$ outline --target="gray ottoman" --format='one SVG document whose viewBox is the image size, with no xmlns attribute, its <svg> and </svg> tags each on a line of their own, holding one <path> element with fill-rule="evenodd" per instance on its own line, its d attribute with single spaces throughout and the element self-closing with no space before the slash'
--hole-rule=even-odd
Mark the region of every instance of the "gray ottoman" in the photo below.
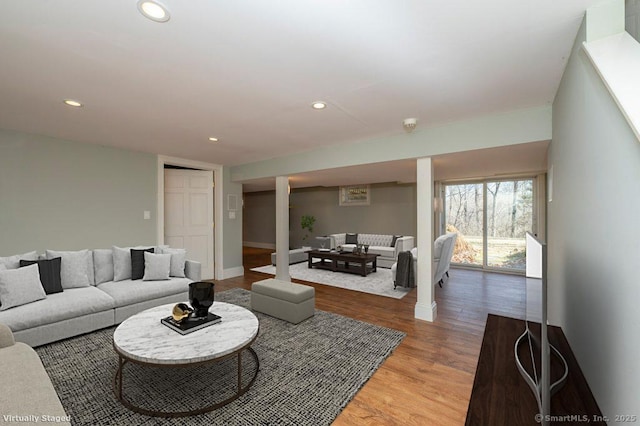
<svg viewBox="0 0 640 426">
<path fill-rule="evenodd" d="M 315 309 L 315 289 L 310 286 L 272 279 L 268 279 L 252 283 L 251 302 L 251 308 L 256 311 L 296 324 L 314 315 Z"/>
</svg>

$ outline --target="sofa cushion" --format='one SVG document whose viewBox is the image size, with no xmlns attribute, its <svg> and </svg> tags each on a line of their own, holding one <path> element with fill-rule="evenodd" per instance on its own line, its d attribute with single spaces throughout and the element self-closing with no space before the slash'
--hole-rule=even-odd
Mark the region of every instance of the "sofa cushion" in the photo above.
<svg viewBox="0 0 640 426">
<path fill-rule="evenodd" d="M 19 268 L 19 263 L 21 259 L 28 260 L 38 260 L 38 256 L 36 250 L 31 252 L 26 253 L 19 255 L 15 255 L 7 257 L 0 257 L 0 264 L 4 265 L 6 269 L 15 269 Z"/>
<path fill-rule="evenodd" d="M 112 249 L 94 249 L 93 254 L 94 270 L 95 284 L 97 285 L 105 282 L 114 280 L 114 272 L 113 253 Z"/>
<path fill-rule="evenodd" d="M 112 248 L 114 269 L 114 281 L 120 281 L 128 279 L 131 279 L 132 267 L 130 249 L 143 249 L 156 248 L 151 246 L 141 246 L 120 248 L 122 247 L 113 246 Z"/>
<path fill-rule="evenodd" d="M 61 258 L 58 257 L 50 260 L 43 259 L 35 261 L 31 260 L 20 260 L 20 267 L 30 266 L 37 263 L 40 276 L 40 282 L 46 294 L 50 294 L 62 292 L 63 290 L 61 283 Z"/>
<path fill-rule="evenodd" d="M 345 244 L 358 244 L 358 234 L 356 233 L 347 233 L 345 239 Z"/>
<path fill-rule="evenodd" d="M 154 248 L 138 249 L 133 248 L 130 249 L 131 257 L 131 279 L 133 280 L 142 279 L 144 275 L 145 265 L 145 261 L 144 252 L 154 253 L 155 252 Z"/>
<path fill-rule="evenodd" d="M 144 253 L 144 273 L 143 280 L 147 281 L 160 280 L 168 280 L 169 278 L 171 262 L 171 254 L 155 254 L 145 251 Z"/>
<path fill-rule="evenodd" d="M 160 281 L 125 280 L 117 282 L 108 282 L 99 285 L 98 288 L 106 293 L 114 299 L 116 307 L 120 307 L 167 296 L 183 293 L 188 293 L 189 287 L 190 279 L 186 278 L 171 278 L 170 280 Z"/>
<path fill-rule="evenodd" d="M 170 268 L 170 276 L 175 277 L 185 277 L 186 250 L 178 248 L 175 249 L 171 248 L 162 248 L 162 253 L 171 255 Z"/>
<path fill-rule="evenodd" d="M 371 246 L 370 245 L 368 252 L 368 253 L 373 254 L 377 254 L 381 256 L 381 257 L 394 258 L 395 256 L 395 248 L 391 247 Z"/>
<path fill-rule="evenodd" d="M 5 269 L 0 271 L 0 311 L 6 311 L 6 310 L 40 300 L 45 298 L 46 294 L 40 281 L 38 265 L 34 264 L 17 269 Z"/>
<path fill-rule="evenodd" d="M 359 234 L 358 240 L 360 244 L 367 244 L 371 246 L 387 247 L 391 246 L 391 242 L 393 237 L 392 235 L 374 234 Z"/>
<path fill-rule="evenodd" d="M 390 244 L 390 247 L 395 247 L 397 240 L 403 236 L 401 235 L 394 235 Z"/>
<path fill-rule="evenodd" d="M 1 350 L 2 368 L 2 388 L 0 392 L 0 407 L 2 407 L 3 425 L 10 424 L 18 425 L 53 424 L 57 426 L 71 425 L 60 401 L 53 385 L 37 353 L 28 344 L 17 342 L 13 345 Z M 23 420 L 10 421 L 10 415 L 19 415 Z"/>
<path fill-rule="evenodd" d="M 129 248 L 124 248 L 113 246 L 112 249 L 114 268 L 114 281 L 120 281 L 128 279 L 131 279 L 131 254 Z"/>
<path fill-rule="evenodd" d="M 107 310 L 112 310 L 115 306 L 114 300 L 104 292 L 92 286 L 81 288 L 66 289 L 61 293 L 52 294 L 41 300 L 6 311 L 0 311 L 0 322 L 9 326 L 14 332 L 36 327 Z"/>
<path fill-rule="evenodd" d="M 64 251 L 46 250 L 46 255 L 47 259 L 52 259 L 57 257 L 61 257 L 61 280 L 63 289 L 86 287 L 92 285 L 94 273 L 93 270 L 93 257 L 91 252 L 87 249 L 78 251 Z"/>
</svg>

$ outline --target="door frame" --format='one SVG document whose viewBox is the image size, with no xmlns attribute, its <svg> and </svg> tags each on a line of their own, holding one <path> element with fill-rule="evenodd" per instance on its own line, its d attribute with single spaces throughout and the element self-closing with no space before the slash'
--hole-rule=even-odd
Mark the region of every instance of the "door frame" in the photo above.
<svg viewBox="0 0 640 426">
<path fill-rule="evenodd" d="M 493 267 L 488 265 L 488 241 L 487 210 L 486 206 L 487 196 L 487 183 L 500 181 L 529 180 L 533 180 L 532 221 L 532 233 L 537 236 L 541 234 L 546 237 L 546 209 L 541 209 L 540 201 L 544 204 L 546 175 L 545 172 L 531 172 L 533 173 L 513 174 L 506 174 L 498 176 L 490 176 L 482 178 L 466 179 L 459 179 L 439 181 L 442 200 L 442 211 L 438 213 L 446 234 L 446 186 L 450 185 L 467 184 L 482 184 L 483 190 L 483 259 L 481 265 L 472 264 L 452 263 L 456 267 L 466 269 L 471 269 L 520 275 L 524 275 L 524 271 L 510 268 Z"/>
<path fill-rule="evenodd" d="M 164 166 L 169 165 L 192 168 L 202 170 L 213 171 L 214 177 L 214 192 L 213 196 L 214 202 L 214 236 L 214 279 L 222 279 L 223 275 L 223 208 L 224 204 L 223 199 L 223 167 L 222 165 L 191 160 L 168 156 L 158 155 L 157 164 L 157 198 L 158 202 L 157 207 L 157 244 L 164 244 Z"/>
</svg>

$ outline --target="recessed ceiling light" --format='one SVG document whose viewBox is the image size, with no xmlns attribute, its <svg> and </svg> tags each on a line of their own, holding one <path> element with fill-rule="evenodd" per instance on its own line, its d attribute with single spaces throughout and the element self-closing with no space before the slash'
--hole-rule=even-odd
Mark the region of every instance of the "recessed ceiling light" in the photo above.
<svg viewBox="0 0 640 426">
<path fill-rule="evenodd" d="M 137 4 L 138 10 L 147 18 L 157 22 L 165 22 L 170 19 L 170 15 L 166 7 L 160 3 L 154 0 L 139 0 Z"/>
<path fill-rule="evenodd" d="M 208 141 L 214 142 L 218 142 L 218 138 L 212 137 L 207 138 L 210 140 Z"/>
<path fill-rule="evenodd" d="M 316 101 L 311 104 L 312 108 L 319 110 L 326 108 L 326 103 L 321 101 Z"/>
<path fill-rule="evenodd" d="M 80 102 L 75 100 L 70 99 L 66 99 L 63 101 L 66 105 L 74 107 L 81 107 L 84 105 Z"/>
</svg>

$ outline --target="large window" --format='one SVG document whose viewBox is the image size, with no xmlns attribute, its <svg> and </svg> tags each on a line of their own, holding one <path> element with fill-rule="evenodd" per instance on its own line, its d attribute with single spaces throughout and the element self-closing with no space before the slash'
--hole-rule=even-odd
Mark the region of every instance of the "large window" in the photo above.
<svg viewBox="0 0 640 426">
<path fill-rule="evenodd" d="M 534 232 L 534 178 L 513 180 L 497 180 L 468 183 L 444 184 L 444 216 L 447 232 L 457 232 L 458 234 L 452 262 L 477 267 L 524 271 L 525 267 L 525 235 L 527 231 Z"/>
</svg>

